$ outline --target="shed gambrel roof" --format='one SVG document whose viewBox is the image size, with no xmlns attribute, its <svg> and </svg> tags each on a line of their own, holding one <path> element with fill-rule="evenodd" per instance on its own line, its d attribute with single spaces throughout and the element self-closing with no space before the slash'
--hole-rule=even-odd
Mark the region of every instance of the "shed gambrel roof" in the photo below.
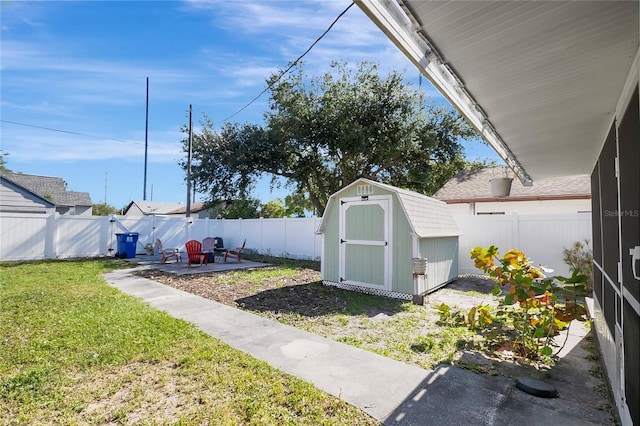
<svg viewBox="0 0 640 426">
<path fill-rule="evenodd" d="M 82 206 L 92 206 L 92 201 L 88 192 L 67 191 L 65 182 L 62 178 L 18 173 L 2 172 L 1 175 L 5 178 L 39 196 L 50 201 L 57 206 L 65 206 L 69 207 Z"/>
<path fill-rule="evenodd" d="M 450 203 L 489 201 L 515 201 L 538 200 L 585 199 L 590 199 L 591 195 L 590 179 L 589 175 L 566 176 L 536 180 L 532 186 L 524 186 L 518 179 L 513 180 L 510 196 L 497 198 L 491 194 L 490 180 L 495 177 L 503 176 L 503 169 L 499 167 L 470 171 L 462 171 L 458 173 L 434 194 L 434 198 Z M 509 171 L 510 176 L 514 175 Z"/>
<path fill-rule="evenodd" d="M 458 236 L 461 234 L 457 225 L 446 205 L 446 203 L 416 192 L 373 181 L 365 178 L 360 178 L 333 194 L 329 199 L 325 211 L 329 211 L 329 207 L 339 198 L 340 194 L 350 188 L 362 183 L 373 185 L 396 194 L 411 228 L 412 233 L 421 238 L 425 238 Z M 326 217 L 324 214 L 321 223 L 318 229 L 318 233 L 323 233 Z"/>
</svg>

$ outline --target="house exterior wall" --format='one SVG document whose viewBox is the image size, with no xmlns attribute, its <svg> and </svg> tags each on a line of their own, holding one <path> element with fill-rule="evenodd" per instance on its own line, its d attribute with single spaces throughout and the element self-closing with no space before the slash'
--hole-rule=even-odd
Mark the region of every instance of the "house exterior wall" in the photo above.
<svg viewBox="0 0 640 426">
<path fill-rule="evenodd" d="M 126 213 L 126 216 L 144 216 L 144 213 L 135 203 L 130 206 Z"/>
<path fill-rule="evenodd" d="M 463 203 L 448 203 L 447 206 L 452 215 L 477 214 L 544 214 L 556 214 L 591 212 L 591 199 L 571 199 L 569 200 L 551 200 L 517 201 L 487 202 Z"/>
<path fill-rule="evenodd" d="M 56 206 L 55 211 L 60 214 L 67 216 L 81 216 L 85 217 L 92 216 L 92 206 Z"/>
<path fill-rule="evenodd" d="M 92 216 L 92 206 L 76 206 L 76 210 L 75 214 L 78 216 L 82 216 L 84 217 L 88 216 Z"/>
<path fill-rule="evenodd" d="M 0 184 L 0 211 L 7 212 L 42 213 L 50 213 L 54 212 L 54 207 L 35 195 L 20 189 L 2 180 L 2 184 Z"/>
<path fill-rule="evenodd" d="M 617 408 L 623 424 L 640 424 L 640 340 L 640 278 L 640 259 L 633 255 L 634 248 L 640 249 L 640 143 L 640 98 L 638 92 L 638 68 L 633 79 L 632 94 L 625 102 L 621 101 L 591 176 L 593 199 L 592 219 L 593 231 L 594 291 L 594 323 Z"/>
</svg>

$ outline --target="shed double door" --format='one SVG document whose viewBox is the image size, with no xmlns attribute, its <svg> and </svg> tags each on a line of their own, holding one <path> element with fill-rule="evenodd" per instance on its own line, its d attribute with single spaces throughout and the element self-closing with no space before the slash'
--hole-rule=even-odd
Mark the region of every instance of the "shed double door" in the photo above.
<svg viewBox="0 0 640 426">
<path fill-rule="evenodd" d="M 390 290 L 390 266 L 389 262 L 390 244 L 390 209 L 391 201 L 389 196 L 371 196 L 367 197 L 348 197 L 340 199 L 340 229 L 339 268 L 340 282 L 383 290 Z"/>
</svg>

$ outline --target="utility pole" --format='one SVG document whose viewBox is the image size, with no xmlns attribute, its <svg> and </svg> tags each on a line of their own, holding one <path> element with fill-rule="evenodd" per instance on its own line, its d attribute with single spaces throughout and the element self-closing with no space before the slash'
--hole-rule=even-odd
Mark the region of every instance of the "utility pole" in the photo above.
<svg viewBox="0 0 640 426">
<path fill-rule="evenodd" d="M 192 150 L 192 106 L 190 103 L 189 108 L 189 128 L 188 147 L 187 170 L 187 188 L 186 211 L 186 217 L 190 217 L 191 201 L 191 172 Z"/>
<path fill-rule="evenodd" d="M 143 200 L 147 199 L 146 191 L 147 187 L 147 166 L 148 144 L 148 124 L 149 102 L 149 79 L 147 76 L 146 83 L 146 115 L 145 138 L 145 146 L 144 169 L 144 183 L 143 196 Z"/>
</svg>

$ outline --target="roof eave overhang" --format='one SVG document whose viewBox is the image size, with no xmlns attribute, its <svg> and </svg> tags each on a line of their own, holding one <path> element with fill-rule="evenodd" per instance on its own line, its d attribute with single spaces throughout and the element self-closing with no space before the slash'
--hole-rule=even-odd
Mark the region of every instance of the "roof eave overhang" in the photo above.
<svg viewBox="0 0 640 426">
<path fill-rule="evenodd" d="M 452 68 L 443 61 L 435 46 L 415 31 L 413 23 L 406 12 L 399 8 L 395 2 L 388 0 L 353 0 L 363 11 L 429 80 L 452 105 L 461 113 L 513 171 L 524 186 L 531 186 L 533 182 L 530 176 L 505 143 L 477 102 L 468 92 Z"/>
</svg>

